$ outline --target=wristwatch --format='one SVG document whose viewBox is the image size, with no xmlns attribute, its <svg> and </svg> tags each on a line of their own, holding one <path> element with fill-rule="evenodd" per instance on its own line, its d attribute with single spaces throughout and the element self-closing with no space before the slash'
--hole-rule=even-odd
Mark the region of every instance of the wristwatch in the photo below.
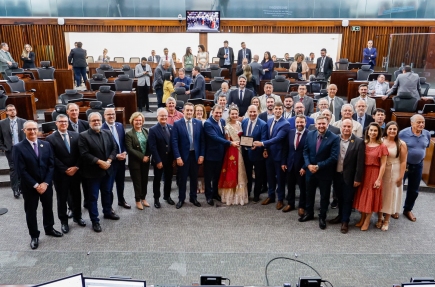
<svg viewBox="0 0 435 287">
<path fill-rule="evenodd" d="M 316 171 L 319 170 L 319 166 L 317 165 L 315 165 L 315 169 Z"/>
</svg>

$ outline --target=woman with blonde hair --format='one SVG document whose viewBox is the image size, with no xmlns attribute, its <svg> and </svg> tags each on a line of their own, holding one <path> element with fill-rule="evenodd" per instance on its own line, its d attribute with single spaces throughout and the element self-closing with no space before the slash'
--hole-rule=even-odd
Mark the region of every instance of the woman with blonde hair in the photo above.
<svg viewBox="0 0 435 287">
<path fill-rule="evenodd" d="M 308 71 L 309 71 L 309 68 L 307 64 L 304 60 L 304 54 L 300 53 L 297 53 L 295 56 L 295 60 L 291 65 L 289 69 L 290 72 L 297 72 L 299 80 L 306 80 L 306 76 Z"/>
<path fill-rule="evenodd" d="M 35 54 L 33 51 L 32 47 L 28 44 L 26 44 L 21 55 L 21 60 L 23 61 L 23 65 L 22 68 L 24 69 L 35 68 Z"/>
<path fill-rule="evenodd" d="M 172 58 L 174 63 L 180 63 L 180 59 L 177 59 L 176 53 L 174 51 L 172 54 Z"/>
<path fill-rule="evenodd" d="M 251 90 L 252 92 L 253 90 L 253 94 L 256 95 L 257 86 L 256 77 L 252 74 L 252 70 L 250 65 L 246 65 L 243 69 L 243 75 L 247 78 L 246 87 L 246 88 Z"/>
</svg>

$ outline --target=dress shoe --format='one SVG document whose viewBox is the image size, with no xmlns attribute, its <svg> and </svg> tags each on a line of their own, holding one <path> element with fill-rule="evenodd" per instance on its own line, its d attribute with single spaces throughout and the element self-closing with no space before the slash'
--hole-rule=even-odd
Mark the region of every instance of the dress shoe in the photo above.
<svg viewBox="0 0 435 287">
<path fill-rule="evenodd" d="M 93 230 L 96 232 L 100 232 L 102 231 L 101 224 L 100 226 L 99 222 L 93 222 L 92 225 Z"/>
<path fill-rule="evenodd" d="M 159 201 L 155 200 L 154 205 L 155 208 L 161 208 L 161 205 Z"/>
<path fill-rule="evenodd" d="M 167 201 L 167 203 L 171 205 L 175 205 L 175 203 L 170 197 L 166 199 L 163 200 Z"/>
<path fill-rule="evenodd" d="M 183 201 L 179 201 L 176 205 L 176 209 L 179 209 L 183 206 L 184 202 Z"/>
<path fill-rule="evenodd" d="M 260 204 L 265 205 L 267 205 L 271 203 L 274 203 L 275 201 L 275 199 L 272 199 L 268 197 L 269 198 L 267 198 Z"/>
<path fill-rule="evenodd" d="M 217 195 L 212 198 L 220 202 L 222 201 L 221 197 L 218 195 Z"/>
<path fill-rule="evenodd" d="M 297 220 L 300 222 L 304 222 L 309 221 L 314 219 L 314 215 L 312 214 L 305 214 Z"/>
<path fill-rule="evenodd" d="M 126 209 L 131 209 L 131 205 L 130 205 L 124 201 L 123 203 L 119 202 L 118 201 L 118 206 L 124 207 Z"/>
<path fill-rule="evenodd" d="M 13 191 L 14 196 L 17 200 L 20 196 L 20 192 L 18 191 Z"/>
<path fill-rule="evenodd" d="M 304 216 L 305 212 L 306 211 L 302 208 L 298 208 L 298 214 L 300 217 Z"/>
<path fill-rule="evenodd" d="M 72 210 L 68 209 L 67 214 L 68 218 L 73 218 L 74 215 L 73 214 Z"/>
<path fill-rule="evenodd" d="M 30 246 L 33 250 L 38 248 L 39 244 L 39 239 L 37 238 L 31 238 Z"/>
<path fill-rule="evenodd" d="M 290 206 L 292 205 L 286 205 L 282 210 L 282 212 L 287 213 L 285 212 L 289 212 L 295 209 Z"/>
<path fill-rule="evenodd" d="M 45 232 L 46 235 L 56 237 L 62 237 L 63 235 L 64 234 L 58 231 L 53 228 L 53 229 L 50 230 Z"/>
<path fill-rule="evenodd" d="M 105 214 L 104 217 L 106 219 L 116 220 L 119 220 L 120 218 L 116 213 L 112 212 L 108 214 Z"/>
<path fill-rule="evenodd" d="M 338 201 L 334 199 L 331 204 L 331 209 L 336 209 L 338 206 Z"/>
<path fill-rule="evenodd" d="M 152 113 L 153 113 L 153 111 L 149 109 L 146 109 L 147 112 Z"/>
<path fill-rule="evenodd" d="M 66 234 L 67 233 L 69 232 L 69 227 L 68 223 L 62 223 L 61 225 L 61 229 L 62 233 Z"/>
<path fill-rule="evenodd" d="M 279 200 L 276 205 L 276 209 L 279 210 L 281 210 L 283 207 L 284 206 L 283 201 L 281 201 Z"/>
<path fill-rule="evenodd" d="M 142 202 L 143 206 L 148 207 L 150 207 L 150 205 L 146 200 L 142 200 Z"/>
<path fill-rule="evenodd" d="M 335 217 L 335 218 L 328 221 L 330 224 L 337 224 L 341 222 L 341 218 L 342 217 L 339 216 Z"/>
<path fill-rule="evenodd" d="M 341 233 L 346 234 L 348 233 L 348 224 L 347 222 L 343 222 L 341 226 Z"/>
<path fill-rule="evenodd" d="M 261 200 L 257 197 L 254 197 L 253 200 L 254 205 L 255 204 L 259 202 Z"/>
<path fill-rule="evenodd" d="M 404 211 L 403 213 L 406 218 L 413 222 L 417 221 L 416 220 L 416 218 L 411 211 Z"/>
<path fill-rule="evenodd" d="M 79 226 L 83 227 L 87 226 L 86 225 L 85 221 L 81 218 L 79 219 L 73 219 L 73 222 L 77 223 Z"/>
<path fill-rule="evenodd" d="M 211 206 L 214 206 L 214 200 L 212 199 L 207 199 L 207 203 Z"/>
<path fill-rule="evenodd" d="M 190 200 L 190 202 L 194 205 L 198 207 L 201 207 L 201 205 L 197 200 L 197 199 L 193 200 Z"/>
<path fill-rule="evenodd" d="M 319 228 L 323 230 L 324 229 L 326 229 L 326 220 L 323 218 L 319 218 Z"/>
<path fill-rule="evenodd" d="M 141 202 L 136 202 L 136 205 L 137 209 L 142 210 L 143 210 L 143 206 Z"/>
</svg>

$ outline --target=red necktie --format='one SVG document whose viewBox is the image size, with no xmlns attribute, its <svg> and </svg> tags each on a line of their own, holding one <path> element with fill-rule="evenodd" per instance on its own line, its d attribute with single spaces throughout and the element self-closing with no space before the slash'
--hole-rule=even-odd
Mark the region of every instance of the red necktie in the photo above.
<svg viewBox="0 0 435 287">
<path fill-rule="evenodd" d="M 166 60 L 168 60 L 168 56 L 166 56 Z"/>
<path fill-rule="evenodd" d="M 302 103 L 304 98 L 302 97 L 300 97 L 300 102 Z"/>
<path fill-rule="evenodd" d="M 301 133 L 299 131 L 297 134 L 296 144 L 295 148 L 296 150 L 300 142 L 300 137 Z"/>
</svg>

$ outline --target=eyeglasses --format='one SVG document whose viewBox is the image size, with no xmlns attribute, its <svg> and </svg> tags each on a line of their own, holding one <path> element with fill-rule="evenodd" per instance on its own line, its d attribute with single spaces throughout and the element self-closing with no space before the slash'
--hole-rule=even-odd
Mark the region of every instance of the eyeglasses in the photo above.
<svg viewBox="0 0 435 287">
<path fill-rule="evenodd" d="M 67 121 L 57 121 L 57 123 L 59 123 L 64 124 L 69 122 Z"/>
<path fill-rule="evenodd" d="M 115 114 L 104 114 L 107 116 L 115 116 Z"/>
<path fill-rule="evenodd" d="M 27 128 L 24 130 L 29 131 L 36 131 L 39 129 L 37 128 Z"/>
<path fill-rule="evenodd" d="M 95 120 L 91 120 L 91 122 L 101 122 L 101 120 L 99 119 L 93 119 Z"/>
</svg>

